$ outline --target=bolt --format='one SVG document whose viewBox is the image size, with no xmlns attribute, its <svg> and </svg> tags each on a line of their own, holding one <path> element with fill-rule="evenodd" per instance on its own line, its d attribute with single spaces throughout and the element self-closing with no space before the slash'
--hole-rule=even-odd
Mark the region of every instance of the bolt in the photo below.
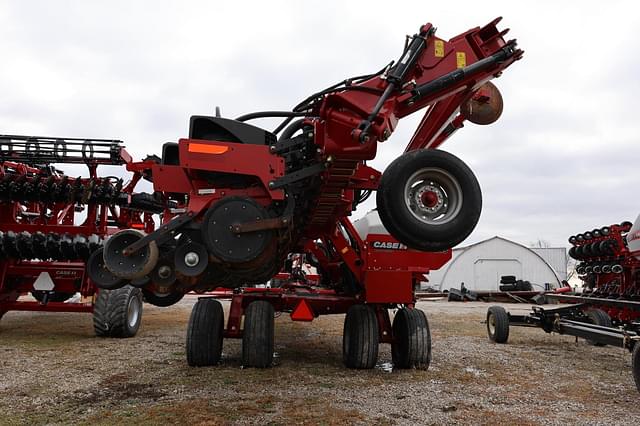
<svg viewBox="0 0 640 426">
<path fill-rule="evenodd" d="M 170 267 L 166 265 L 162 265 L 158 270 L 158 275 L 159 277 L 164 279 L 169 277 L 172 271 Z"/>
<path fill-rule="evenodd" d="M 199 256 L 197 253 L 193 252 L 189 252 L 184 256 L 184 261 L 187 266 L 192 267 L 196 266 L 199 262 Z"/>
</svg>

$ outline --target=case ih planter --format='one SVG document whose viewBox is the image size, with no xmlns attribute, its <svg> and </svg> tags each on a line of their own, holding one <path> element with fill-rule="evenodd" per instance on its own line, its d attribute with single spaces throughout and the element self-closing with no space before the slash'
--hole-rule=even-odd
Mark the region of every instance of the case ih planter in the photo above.
<svg viewBox="0 0 640 426">
<path fill-rule="evenodd" d="M 236 289 L 225 329 L 221 304 L 212 298 L 202 298 L 193 309 L 187 337 L 187 355 L 190 365 L 213 365 L 220 357 L 223 336 L 243 338 L 243 364 L 263 368 L 271 363 L 274 311 L 292 312 L 292 319 L 309 320 L 321 314 L 346 313 L 344 344 L 346 366 L 369 369 L 374 365 L 379 341 L 392 343 L 395 363 L 400 367 L 427 366 L 430 358 L 430 337 L 425 314 L 414 308 L 414 287 L 427 270 L 439 267 L 450 257 L 449 249 L 466 238 L 474 229 L 481 211 L 481 191 L 473 172 L 458 158 L 437 148 L 467 121 L 482 124 L 492 123 L 502 114 L 502 99 L 497 89 L 489 82 L 522 56 L 514 41 L 505 41 L 497 19 L 483 27 L 474 28 L 447 41 L 437 37 L 431 23 L 421 27 L 418 34 L 408 38 L 400 59 L 375 73 L 352 78 L 309 96 L 290 111 L 255 112 L 235 119 L 205 116 L 191 116 L 188 138 L 164 145 L 159 161 L 128 164 L 153 181 L 155 193 L 164 206 L 160 228 L 147 234 L 131 228 L 112 235 L 105 243 L 102 258 L 94 256 L 87 267 L 97 285 L 112 290 L 132 282 L 140 286 L 160 304 L 170 305 L 188 291 L 205 292 L 218 288 Z M 402 117 L 426 109 L 424 116 L 403 153 L 382 174 L 365 163 L 376 156 L 378 144 L 388 140 Z M 321 285 L 312 287 L 297 279 L 278 289 L 246 289 L 268 281 L 281 270 L 288 256 L 298 253 L 309 257 L 320 271 Z M 375 190 L 380 219 L 391 235 L 369 234 L 360 237 L 346 217 Z M 272 132 L 245 123 L 251 119 L 280 116 L 285 120 Z M 401 307 L 392 324 L 387 309 Z"/>
<path fill-rule="evenodd" d="M 164 208 L 148 194 L 133 194 L 133 189 L 143 174 L 137 172 L 126 186 L 120 178 L 96 176 L 98 165 L 121 165 L 132 160 L 119 141 L 109 140 L 90 140 L 13 136 L 2 135 L 0 141 L 0 318 L 9 310 L 64 312 L 93 312 L 95 333 L 100 336 L 129 337 L 134 335 L 139 327 L 142 313 L 142 295 L 140 289 L 127 285 L 113 291 L 103 290 L 96 292 L 96 286 L 89 279 L 85 264 L 90 260 L 101 259 L 104 238 L 120 229 L 133 227 L 152 231 L 154 226 L 151 215 Z M 86 164 L 89 169 L 89 178 L 70 177 L 53 167 L 50 163 Z M 114 276 L 102 267 L 93 274 L 105 281 L 114 280 Z M 20 296 L 30 293 L 38 302 L 18 300 Z M 85 301 L 75 302 L 69 301 L 77 292 Z M 100 262 L 89 262 L 95 267 Z M 82 213 L 85 217 L 78 225 Z"/>
<path fill-rule="evenodd" d="M 632 372 L 637 387 L 640 392 L 640 215 L 634 226 L 630 221 L 607 226 L 570 237 L 569 242 L 573 245 L 568 253 L 575 259 L 581 261 L 575 269 L 584 283 L 583 294 L 576 295 L 546 294 L 547 298 L 572 305 L 555 308 L 532 307 L 532 313 L 525 315 L 512 315 L 499 306 L 490 307 L 487 316 L 487 329 L 490 340 L 499 343 L 507 343 L 510 326 L 538 327 L 549 333 L 566 334 L 587 339 L 591 343 L 598 346 L 611 345 L 621 347 L 632 352 Z"/>
</svg>

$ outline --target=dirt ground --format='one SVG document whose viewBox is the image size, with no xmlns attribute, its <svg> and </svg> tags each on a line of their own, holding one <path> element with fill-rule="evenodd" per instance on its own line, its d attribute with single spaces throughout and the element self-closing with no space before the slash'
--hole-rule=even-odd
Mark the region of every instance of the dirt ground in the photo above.
<svg viewBox="0 0 640 426">
<path fill-rule="evenodd" d="M 0 320 L 0 424 L 246 424 L 576 424 L 640 424 L 640 397 L 631 378 L 630 354 L 618 348 L 597 348 L 567 336 L 549 335 L 537 329 L 512 328 L 509 345 L 498 345 L 488 342 L 483 321 L 488 304 L 478 303 L 421 302 L 418 306 L 427 312 L 433 336 L 433 361 L 428 371 L 391 371 L 390 345 L 381 345 L 379 366 L 371 371 L 346 370 L 341 363 L 342 316 L 321 317 L 312 323 L 294 323 L 284 314 L 276 320 L 276 362 L 272 369 L 241 369 L 241 345 L 239 340 L 225 340 L 221 366 L 194 369 L 186 365 L 184 338 L 193 297 L 169 308 L 155 308 L 146 304 L 141 330 L 134 339 L 103 339 L 94 337 L 90 314 L 57 314 L 10 312 Z M 528 310 L 525 305 L 504 305 L 513 312 Z"/>
</svg>

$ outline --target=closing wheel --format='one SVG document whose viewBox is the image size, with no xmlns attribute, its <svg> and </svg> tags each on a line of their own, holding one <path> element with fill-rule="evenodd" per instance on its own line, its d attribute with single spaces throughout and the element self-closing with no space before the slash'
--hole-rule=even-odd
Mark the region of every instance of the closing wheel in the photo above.
<svg viewBox="0 0 640 426">
<path fill-rule="evenodd" d="M 245 310 L 244 328 L 242 340 L 242 366 L 249 367 L 265 368 L 270 366 L 273 362 L 274 342 L 274 318 L 275 312 L 272 304 L 266 301 L 259 300 L 250 303 Z"/>
<path fill-rule="evenodd" d="M 488 335 L 490 340 L 496 343 L 506 343 L 509 336 L 509 315 L 503 307 L 499 306 L 492 306 L 488 309 L 486 322 Z"/>
<path fill-rule="evenodd" d="M 186 345 L 187 361 L 190 366 L 200 367 L 201 366 L 209 366 L 217 364 L 220 360 L 222 352 L 224 315 L 222 306 L 220 302 L 211 298 L 199 299 L 194 306 L 189 320 L 187 332 Z"/>
<path fill-rule="evenodd" d="M 612 321 L 608 313 L 600 309 L 591 309 L 585 312 L 586 316 L 590 319 L 593 324 L 596 325 L 606 327 L 613 327 Z M 595 346 L 601 347 L 606 346 L 606 344 L 587 339 L 586 339 L 588 344 Z"/>
<path fill-rule="evenodd" d="M 140 278 L 150 273 L 156 265 L 159 256 L 157 245 L 154 241 L 132 254 L 125 256 L 123 250 L 130 245 L 144 237 L 143 233 L 139 231 L 130 229 L 120 231 L 107 239 L 104 245 L 103 259 L 106 266 L 114 275 L 121 278 L 130 280 Z"/>
<path fill-rule="evenodd" d="M 426 251 L 440 251 L 448 249 L 462 242 L 474 229 L 479 219 L 482 206 L 481 189 L 471 169 L 458 158 L 448 152 L 432 149 L 424 149 L 405 153 L 392 162 L 383 174 L 377 192 L 377 205 L 381 221 L 387 230 L 401 242 L 414 249 Z"/>
<path fill-rule="evenodd" d="M 59 292 L 53 292 L 48 295 L 47 302 L 64 302 L 66 301 L 75 295 L 75 293 Z M 45 298 L 45 292 L 41 291 L 32 291 L 31 294 L 38 302 L 43 302 Z"/>
<path fill-rule="evenodd" d="M 111 290 L 123 287 L 126 283 L 126 280 L 116 276 L 106 268 L 103 257 L 103 248 L 100 248 L 93 253 L 87 262 L 87 267 L 86 267 L 89 278 L 96 284 L 96 286 L 102 289 Z"/>
<path fill-rule="evenodd" d="M 175 263 L 167 259 L 160 259 L 150 274 L 150 278 L 153 283 L 156 287 L 170 287 L 176 280 L 175 267 Z"/>
<path fill-rule="evenodd" d="M 632 372 L 635 384 L 639 392 L 640 390 L 640 343 L 636 342 L 632 354 Z"/>
<path fill-rule="evenodd" d="M 179 302 L 184 297 L 184 293 L 175 292 L 171 292 L 164 294 L 148 290 L 143 288 L 142 290 L 143 296 L 144 301 L 158 307 L 167 307 L 175 304 Z"/>
<path fill-rule="evenodd" d="M 431 360 L 431 336 L 428 321 L 425 314 L 422 310 L 413 308 L 414 309 L 403 308 L 398 311 L 394 318 L 392 329 L 393 329 L 392 358 L 394 368 L 404 369 L 413 368 L 427 370 Z"/>
<path fill-rule="evenodd" d="M 140 326 L 143 308 L 142 294 L 140 289 L 129 285 L 115 290 L 99 290 L 94 306 L 93 319 L 96 336 L 107 337 L 127 338 L 135 336 Z"/>
<path fill-rule="evenodd" d="M 343 340 L 343 361 L 346 367 L 360 369 L 370 369 L 375 366 L 378 358 L 379 340 L 377 317 L 374 308 L 368 305 L 361 304 L 351 306 L 347 312 L 344 323 Z"/>
<path fill-rule="evenodd" d="M 181 245 L 175 250 L 174 257 L 175 270 L 180 274 L 191 277 L 200 275 L 205 271 L 208 265 L 208 252 L 204 245 L 192 241 Z"/>
</svg>

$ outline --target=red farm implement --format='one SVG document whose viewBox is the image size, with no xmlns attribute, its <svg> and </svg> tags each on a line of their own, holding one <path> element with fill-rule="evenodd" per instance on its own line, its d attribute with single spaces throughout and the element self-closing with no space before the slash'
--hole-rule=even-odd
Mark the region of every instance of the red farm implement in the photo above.
<svg viewBox="0 0 640 426">
<path fill-rule="evenodd" d="M 162 202 L 161 224 L 151 233 L 130 227 L 108 237 L 101 253 L 88 261 L 88 274 L 99 287 L 111 290 L 130 284 L 138 285 L 159 304 L 170 305 L 190 291 L 203 293 L 222 288 L 233 289 L 230 316 L 225 329 L 222 307 L 215 298 L 201 298 L 194 307 L 187 334 L 187 358 L 192 366 L 214 365 L 220 357 L 223 336 L 243 338 L 243 365 L 262 367 L 271 364 L 275 311 L 291 312 L 293 319 L 310 320 L 321 314 L 346 313 L 344 340 L 345 364 L 356 369 L 373 367 L 379 342 L 391 343 L 397 367 L 427 366 L 430 358 L 430 337 L 426 315 L 414 307 L 416 285 L 428 270 L 440 267 L 450 257 L 450 248 L 465 239 L 475 227 L 481 211 L 481 190 L 472 170 L 458 158 L 437 148 L 467 121 L 486 125 L 498 119 L 502 111 L 502 97 L 491 81 L 522 56 L 514 41 L 505 41 L 497 19 L 483 27 L 474 28 L 447 41 L 436 36 L 434 27 L 428 23 L 408 39 L 399 60 L 372 74 L 351 78 L 311 95 L 289 111 L 266 111 L 247 114 L 235 119 L 206 116 L 191 116 L 188 138 L 164 144 L 161 158 L 126 166 L 154 182 L 154 199 Z M 378 144 L 390 139 L 399 119 L 422 110 L 427 110 L 405 151 L 383 173 L 365 164 L 376 156 Z M 319 283 L 313 285 L 293 275 L 279 288 L 250 289 L 275 277 L 293 254 L 308 258 L 318 271 Z M 375 191 L 380 220 L 388 232 L 357 233 L 347 217 Z M 280 116 L 284 121 L 271 132 L 246 123 L 251 119 Z M 388 309 L 401 307 L 391 324 Z"/>
<path fill-rule="evenodd" d="M 487 316 L 487 328 L 490 340 L 499 343 L 507 343 L 510 326 L 538 327 L 549 333 L 566 334 L 586 339 L 591 343 L 598 346 L 611 345 L 623 348 L 632 352 L 632 371 L 636 386 L 640 391 L 640 216 L 634 225 L 630 222 L 625 222 L 592 230 L 569 237 L 569 243 L 573 245 L 568 253 L 575 259 L 579 261 L 576 270 L 583 282 L 583 291 L 581 295 L 547 294 L 547 298 L 570 304 L 554 308 L 533 307 L 533 312 L 527 315 L 512 315 L 499 306 L 490 307 Z"/>
<path fill-rule="evenodd" d="M 113 291 L 97 291 L 85 268 L 87 261 L 98 256 L 105 238 L 120 229 L 136 228 L 151 231 L 155 228 L 151 215 L 163 207 L 147 194 L 133 194 L 133 189 L 143 174 L 139 173 L 127 184 L 115 177 L 97 177 L 97 168 L 101 165 L 121 165 L 132 160 L 117 140 L 89 140 L 12 136 L 0 136 L 2 151 L 0 167 L 0 317 L 10 310 L 61 312 L 93 312 L 95 329 L 97 335 L 128 337 L 134 335 L 139 325 L 142 311 L 142 300 L 140 290 L 129 286 Z M 70 177 L 53 167 L 51 163 L 85 164 L 89 171 L 89 177 Z M 30 293 L 37 301 L 18 300 L 22 296 Z M 121 312 L 120 317 L 108 315 L 114 308 Z M 81 301 L 71 301 L 79 292 Z"/>
</svg>

